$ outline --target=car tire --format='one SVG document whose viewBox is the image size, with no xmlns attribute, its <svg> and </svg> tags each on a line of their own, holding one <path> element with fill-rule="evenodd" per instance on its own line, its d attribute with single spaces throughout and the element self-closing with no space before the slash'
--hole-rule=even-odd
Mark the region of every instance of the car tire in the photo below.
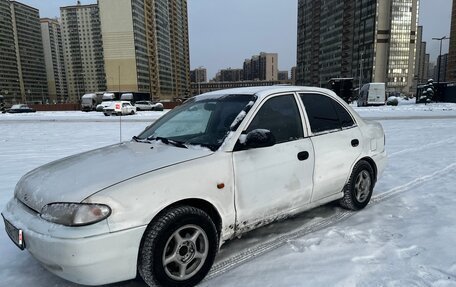
<svg viewBox="0 0 456 287">
<path fill-rule="evenodd" d="M 180 206 L 166 211 L 151 223 L 146 230 L 141 243 L 138 259 L 138 272 L 147 285 L 152 286 L 193 286 L 200 282 L 207 274 L 212 266 L 218 249 L 218 235 L 217 230 L 212 220 L 205 212 L 200 209 L 188 206 Z"/>
<path fill-rule="evenodd" d="M 341 206 L 347 209 L 356 211 L 364 208 L 369 203 L 375 184 L 374 171 L 371 165 L 367 161 L 361 160 L 354 167 L 351 175 L 348 182 L 344 188 L 344 195 L 340 202 Z"/>
<path fill-rule="evenodd" d="M 104 113 L 105 116 L 109 116 L 109 114 L 108 113 Z"/>
<path fill-rule="evenodd" d="M 135 113 L 136 112 L 132 110 L 130 113 L 130 115 L 134 115 Z"/>
</svg>

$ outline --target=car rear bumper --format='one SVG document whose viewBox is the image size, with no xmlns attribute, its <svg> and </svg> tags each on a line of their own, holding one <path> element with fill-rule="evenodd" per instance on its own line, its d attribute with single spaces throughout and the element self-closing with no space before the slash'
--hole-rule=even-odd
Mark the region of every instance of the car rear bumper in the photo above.
<svg viewBox="0 0 456 287">
<path fill-rule="evenodd" d="M 373 156 L 372 157 L 376 165 L 377 169 L 377 180 L 381 177 L 386 167 L 388 162 L 386 150 L 385 150 L 381 153 L 377 154 Z"/>
<path fill-rule="evenodd" d="M 43 264 L 46 269 L 60 277 L 73 282 L 86 285 L 102 285 L 132 279 L 136 277 L 137 258 L 140 242 L 146 226 L 110 233 L 106 220 L 96 224 L 96 228 L 90 226 L 82 227 L 67 227 L 51 223 L 42 219 L 17 200 L 13 199 L 8 203 L 7 207 L 2 214 L 4 218 L 17 228 L 22 230 L 26 249 L 39 261 Z M 95 234 L 96 230 L 102 234 Z M 76 236 L 80 233 L 80 237 Z"/>
</svg>

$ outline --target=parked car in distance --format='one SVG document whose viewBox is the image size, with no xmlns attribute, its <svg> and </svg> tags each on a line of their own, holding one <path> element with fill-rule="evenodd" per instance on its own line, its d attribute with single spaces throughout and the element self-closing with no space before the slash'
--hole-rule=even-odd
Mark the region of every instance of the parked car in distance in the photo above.
<svg viewBox="0 0 456 287">
<path fill-rule="evenodd" d="M 102 96 L 102 102 L 96 106 L 96 111 L 99 112 L 103 112 L 103 109 L 111 105 L 113 101 L 119 100 L 120 94 L 121 93 L 111 92 L 105 92 Z"/>
<path fill-rule="evenodd" d="M 131 104 L 130 102 L 126 101 L 115 101 L 110 103 L 112 104 L 102 110 L 105 116 L 115 115 L 119 116 L 124 115 L 134 115 L 136 112 L 136 107 L 132 105 Z"/>
<path fill-rule="evenodd" d="M 376 182 L 386 167 L 385 135 L 382 126 L 378 123 L 363 120 L 352 108 L 330 90 L 312 87 L 274 86 L 245 88 L 217 91 L 196 96 L 163 116 L 130 141 L 68 157 L 40 167 L 24 175 L 17 184 L 12 198 L 2 213 L 7 231 L 13 242 L 21 249 L 25 248 L 52 273 L 71 281 L 87 285 L 99 285 L 132 279 L 139 274 L 149 286 L 194 286 L 204 278 L 209 271 L 220 246 L 225 242 L 248 231 L 326 203 L 338 200 L 345 209 L 358 210 L 364 208 L 370 200 Z"/>
<path fill-rule="evenodd" d="M 28 105 L 24 104 L 18 104 L 14 105 L 6 112 L 11 113 L 34 113 L 37 111 L 34 109 L 29 107 Z"/>
<path fill-rule="evenodd" d="M 135 104 L 137 111 L 163 111 L 163 104 L 159 103 L 153 103 L 150 101 L 137 101 Z"/>
</svg>

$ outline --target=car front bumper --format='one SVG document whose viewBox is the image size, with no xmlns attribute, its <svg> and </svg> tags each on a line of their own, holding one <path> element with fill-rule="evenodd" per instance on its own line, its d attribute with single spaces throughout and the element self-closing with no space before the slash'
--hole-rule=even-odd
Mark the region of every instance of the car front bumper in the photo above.
<svg viewBox="0 0 456 287">
<path fill-rule="evenodd" d="M 137 257 L 142 236 L 147 226 L 138 227 L 111 233 L 106 220 L 92 225 L 81 227 L 68 227 L 51 223 L 42 219 L 39 215 L 35 213 L 16 199 L 12 199 L 2 213 L 3 217 L 15 227 L 22 230 L 25 247 L 34 257 L 43 264 L 46 269 L 60 277 L 73 282 L 86 285 L 102 285 L 136 278 Z"/>
</svg>

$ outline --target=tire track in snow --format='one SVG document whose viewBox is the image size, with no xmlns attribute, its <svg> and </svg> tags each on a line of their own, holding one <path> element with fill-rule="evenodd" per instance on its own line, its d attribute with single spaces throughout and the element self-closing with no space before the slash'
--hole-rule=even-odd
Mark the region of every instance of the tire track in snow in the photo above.
<svg viewBox="0 0 456 287">
<path fill-rule="evenodd" d="M 320 221 L 308 224 L 304 226 L 255 246 L 244 250 L 228 258 L 214 264 L 211 270 L 203 282 L 206 282 L 231 270 L 245 263 L 274 250 L 284 245 L 289 241 L 324 229 L 330 226 L 340 222 L 356 214 L 357 212 L 346 210 L 338 212 Z M 375 205 L 387 200 L 399 194 L 407 191 L 417 186 L 430 181 L 436 177 L 445 177 L 449 171 L 456 170 L 456 162 L 444 168 L 439 170 L 438 170 L 431 174 L 415 178 L 415 179 L 405 184 L 396 187 L 372 197 L 372 199 L 369 205 Z"/>
<path fill-rule="evenodd" d="M 456 138 L 456 137 L 450 137 L 450 138 L 443 140 L 423 145 L 419 147 L 413 148 L 409 148 L 397 151 L 389 154 L 388 157 L 393 157 L 397 155 L 409 152 L 411 152 L 423 150 L 430 147 L 439 146 L 443 144 L 447 144 L 450 143 L 455 142 Z"/>
</svg>

